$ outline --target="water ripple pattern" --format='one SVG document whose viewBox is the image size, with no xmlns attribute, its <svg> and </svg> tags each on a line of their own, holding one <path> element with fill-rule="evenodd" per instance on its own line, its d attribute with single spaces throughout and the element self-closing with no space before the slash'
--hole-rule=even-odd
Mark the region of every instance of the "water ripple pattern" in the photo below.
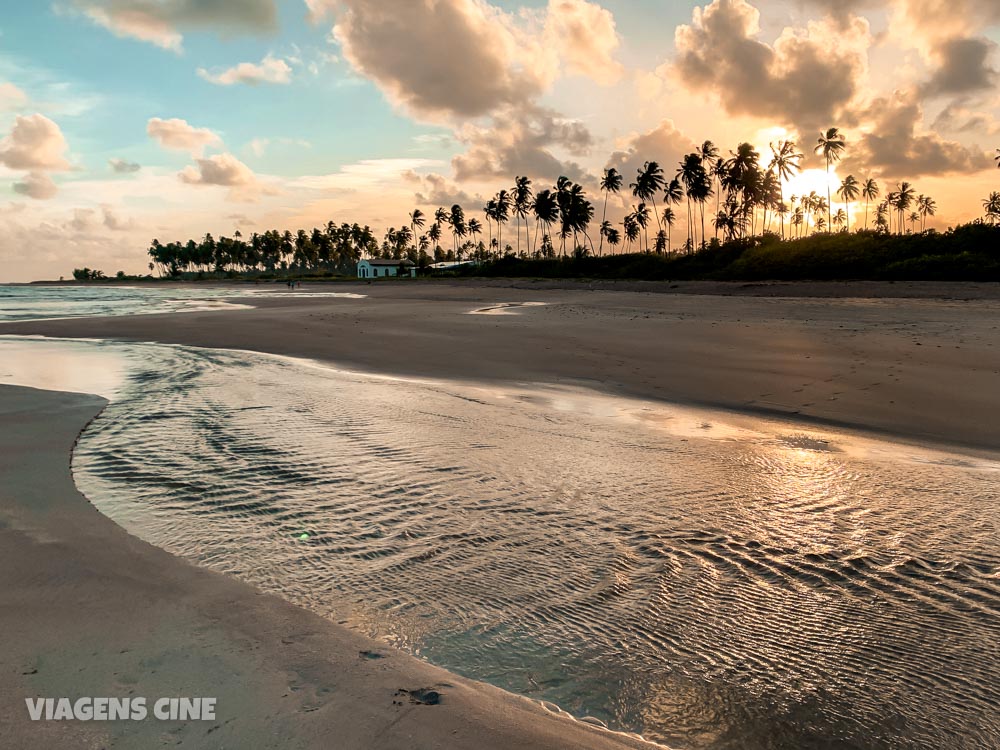
<svg viewBox="0 0 1000 750">
<path fill-rule="evenodd" d="M 84 433 L 73 464 L 78 484 L 100 509 L 139 536 L 201 564 L 229 573 L 453 670 L 681 748 L 758 750 L 768 748 L 996 748 L 1000 746 L 1000 543 L 997 529 L 998 463 L 853 436 L 566 390 L 413 382 L 356 374 L 256 355 L 149 346 L 132 358 L 136 367 L 119 399 Z"/>
</svg>

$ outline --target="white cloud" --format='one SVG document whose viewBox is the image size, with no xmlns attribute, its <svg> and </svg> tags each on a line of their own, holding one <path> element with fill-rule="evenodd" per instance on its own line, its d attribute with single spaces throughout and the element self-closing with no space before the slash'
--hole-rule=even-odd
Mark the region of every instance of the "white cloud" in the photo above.
<svg viewBox="0 0 1000 750">
<path fill-rule="evenodd" d="M 256 176 L 250 168 L 231 154 L 224 153 L 194 160 L 196 165 L 188 166 L 177 175 L 181 181 L 191 185 L 229 187 L 229 199 L 250 201 L 255 200 L 264 191 Z"/>
<path fill-rule="evenodd" d="M 213 131 L 206 128 L 195 128 L 182 119 L 174 118 L 167 120 L 154 117 L 147 122 L 147 133 L 164 148 L 185 151 L 199 157 L 207 146 L 222 146 L 222 139 Z"/>
<path fill-rule="evenodd" d="M 205 80 L 215 84 L 227 86 L 239 83 L 251 85 L 257 85 L 261 83 L 284 84 L 290 83 L 292 70 L 285 60 L 268 55 L 258 64 L 245 62 L 217 73 L 212 73 L 202 67 L 197 70 L 197 74 Z"/>
<path fill-rule="evenodd" d="M 18 116 L 8 135 L 0 141 L 0 163 L 14 170 L 67 170 L 70 166 L 65 156 L 68 146 L 59 126 L 54 122 L 41 114 L 34 114 L 29 116 Z"/>
</svg>

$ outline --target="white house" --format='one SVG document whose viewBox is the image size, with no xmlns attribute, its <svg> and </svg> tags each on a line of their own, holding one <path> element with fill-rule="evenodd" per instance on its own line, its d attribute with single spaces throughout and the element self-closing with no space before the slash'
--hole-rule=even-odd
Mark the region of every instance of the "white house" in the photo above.
<svg viewBox="0 0 1000 750">
<path fill-rule="evenodd" d="M 363 259 L 357 264 L 357 278 L 399 277 L 403 276 L 416 277 L 417 266 L 408 259 L 399 260 L 381 259 Z"/>
</svg>

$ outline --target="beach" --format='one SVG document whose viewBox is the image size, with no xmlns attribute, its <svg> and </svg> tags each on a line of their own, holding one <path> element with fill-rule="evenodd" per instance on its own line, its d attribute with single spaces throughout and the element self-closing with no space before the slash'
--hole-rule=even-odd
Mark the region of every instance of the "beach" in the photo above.
<svg viewBox="0 0 1000 750">
<path fill-rule="evenodd" d="M 444 671 L 231 578 L 189 564 L 130 535 L 91 506 L 72 481 L 69 456 L 78 433 L 106 404 L 98 397 L 0 385 L 0 472 L 7 480 L 0 489 L 3 630 L 10 635 L 0 696 L 13 746 L 80 747 L 145 747 L 164 741 L 186 747 L 328 747 L 334 737 L 338 747 L 612 748 L 645 746 L 641 741 L 551 714 L 542 705 Z M 878 435 L 902 444 L 940 445 L 995 458 L 1000 442 L 993 425 L 1000 423 L 1000 305 L 991 288 L 910 289 L 908 297 L 893 298 L 849 287 L 832 288 L 727 290 L 726 294 L 626 291 L 519 282 L 514 284 L 354 284 L 335 287 L 364 297 L 309 297 L 310 285 L 285 297 L 237 300 L 252 308 L 149 315 L 17 322 L 0 325 L 0 334 L 147 341 L 312 359 L 350 371 L 531 389 L 535 383 L 582 389 L 653 402 L 677 403 Z M 62 695 L 217 696 L 219 721 L 110 723 L 30 722 L 23 698 Z M 441 694 L 440 704 L 423 705 L 431 693 Z"/>
<path fill-rule="evenodd" d="M 368 295 L 362 299 L 310 297 L 306 295 L 251 300 L 254 309 L 0 324 L 0 334 L 102 338 L 248 350 L 315 359 L 358 370 L 415 376 L 493 381 L 576 384 L 644 398 L 779 416 L 879 432 L 905 440 L 927 440 L 992 450 L 1000 447 L 1000 329 L 1000 302 L 995 284 L 862 284 L 690 285 L 679 294 L 662 284 L 653 292 L 608 290 L 607 285 L 521 281 L 475 284 L 336 284 L 333 290 Z M 544 306 L 504 309 L 503 304 L 544 302 Z M 305 285 L 303 291 L 330 289 L 327 285 Z"/>
</svg>

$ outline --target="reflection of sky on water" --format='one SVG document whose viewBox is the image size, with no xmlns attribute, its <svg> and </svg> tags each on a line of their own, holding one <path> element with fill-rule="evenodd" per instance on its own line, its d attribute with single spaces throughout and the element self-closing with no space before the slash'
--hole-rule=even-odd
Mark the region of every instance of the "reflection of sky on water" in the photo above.
<svg viewBox="0 0 1000 750">
<path fill-rule="evenodd" d="M 287 358 L 181 347 L 76 343 L 115 356 L 129 372 L 115 402 L 85 431 L 73 463 L 77 482 L 98 508 L 137 535 L 196 562 L 239 577 L 446 667 L 683 749 L 996 747 L 1000 738 L 1000 654 L 1000 539 L 996 526 L 997 461 L 798 424 L 547 386 L 503 386 L 372 376 Z M 23 360 L 37 342 L 21 342 Z"/>
</svg>

